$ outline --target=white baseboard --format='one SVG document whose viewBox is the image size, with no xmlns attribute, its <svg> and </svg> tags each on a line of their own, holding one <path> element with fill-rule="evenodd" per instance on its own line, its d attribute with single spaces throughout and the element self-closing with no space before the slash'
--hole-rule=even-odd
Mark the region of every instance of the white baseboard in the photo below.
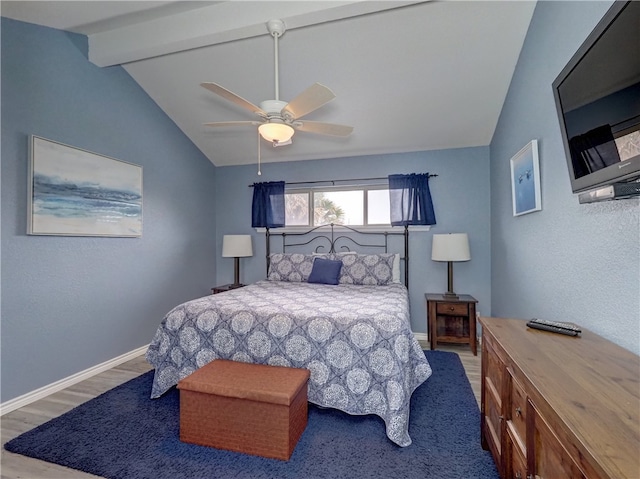
<svg viewBox="0 0 640 479">
<path fill-rule="evenodd" d="M 148 344 L 139 348 L 70 376 L 0 404 L 0 416 L 15 410 L 73 385 L 89 378 L 139 356 L 147 352 Z"/>
<path fill-rule="evenodd" d="M 421 333 L 413 332 L 414 335 L 418 341 L 428 341 L 428 334 L 426 333 Z"/>
</svg>

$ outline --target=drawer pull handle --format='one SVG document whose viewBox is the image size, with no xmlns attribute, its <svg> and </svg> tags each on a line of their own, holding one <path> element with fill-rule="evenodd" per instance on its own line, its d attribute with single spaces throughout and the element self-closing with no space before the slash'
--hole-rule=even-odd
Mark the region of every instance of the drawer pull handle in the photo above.
<svg viewBox="0 0 640 479">
<path fill-rule="evenodd" d="M 522 479 L 522 475 L 520 471 L 518 471 L 517 473 L 516 471 L 515 478 L 516 479 Z"/>
<path fill-rule="evenodd" d="M 521 417 L 522 415 L 522 411 L 520 407 L 516 407 L 515 412 L 516 412 L 516 416 Z"/>
</svg>

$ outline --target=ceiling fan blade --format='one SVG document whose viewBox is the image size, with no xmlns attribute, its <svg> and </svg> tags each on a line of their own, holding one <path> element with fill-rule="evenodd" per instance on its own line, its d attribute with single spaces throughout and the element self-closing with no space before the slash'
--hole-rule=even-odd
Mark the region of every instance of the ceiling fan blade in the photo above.
<svg viewBox="0 0 640 479">
<path fill-rule="evenodd" d="M 201 86 L 210 91 L 245 109 L 259 115 L 259 116 L 266 117 L 266 113 L 259 107 L 221 86 L 215 83 L 210 82 L 201 83 Z"/>
<path fill-rule="evenodd" d="M 281 114 L 290 120 L 294 120 L 300 118 L 324 105 L 335 98 L 335 94 L 327 87 L 319 83 L 315 83 L 297 96 L 286 105 L 282 110 Z"/>
<path fill-rule="evenodd" d="M 345 137 L 350 135 L 354 128 L 351 126 L 342 125 L 329 123 L 312 121 L 297 121 L 292 124 L 297 130 L 305 132 L 326 135 Z"/>
<path fill-rule="evenodd" d="M 222 121 L 220 122 L 214 122 L 204 123 L 205 126 L 212 127 L 221 127 L 250 126 L 256 126 L 262 124 L 262 122 L 256 121 Z"/>
</svg>

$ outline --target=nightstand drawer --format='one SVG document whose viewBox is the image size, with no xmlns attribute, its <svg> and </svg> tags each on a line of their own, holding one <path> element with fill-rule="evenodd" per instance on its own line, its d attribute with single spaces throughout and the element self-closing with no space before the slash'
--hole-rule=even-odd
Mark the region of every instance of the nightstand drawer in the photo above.
<svg viewBox="0 0 640 479">
<path fill-rule="evenodd" d="M 468 304 L 464 303 L 437 303 L 436 308 L 436 312 L 441 315 L 462 316 L 468 316 Z"/>
</svg>

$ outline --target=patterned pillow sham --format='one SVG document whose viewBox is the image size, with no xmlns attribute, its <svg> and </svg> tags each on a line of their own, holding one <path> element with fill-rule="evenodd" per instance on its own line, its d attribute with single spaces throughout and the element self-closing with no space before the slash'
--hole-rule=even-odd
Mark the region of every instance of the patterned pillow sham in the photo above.
<svg viewBox="0 0 640 479">
<path fill-rule="evenodd" d="M 313 267 L 314 259 L 319 257 L 328 259 L 328 256 L 294 253 L 278 253 L 270 255 L 270 261 L 267 279 L 271 281 L 300 282 L 307 282 Z"/>
<path fill-rule="evenodd" d="M 385 253 L 383 254 L 338 254 L 332 255 L 337 259 L 342 260 L 343 264 L 340 275 L 339 284 L 369 285 L 387 285 L 393 282 L 394 278 L 394 263 L 397 255 Z"/>
<path fill-rule="evenodd" d="M 392 271 L 392 278 L 391 283 L 402 283 L 400 275 L 400 267 L 401 257 L 399 253 L 392 254 L 394 257 Z M 356 254 L 358 252 L 350 251 L 348 252 L 344 252 L 336 253 L 332 256 L 336 257 L 340 257 L 343 255 Z M 319 253 L 314 253 L 314 255 L 319 255 Z"/>
</svg>

